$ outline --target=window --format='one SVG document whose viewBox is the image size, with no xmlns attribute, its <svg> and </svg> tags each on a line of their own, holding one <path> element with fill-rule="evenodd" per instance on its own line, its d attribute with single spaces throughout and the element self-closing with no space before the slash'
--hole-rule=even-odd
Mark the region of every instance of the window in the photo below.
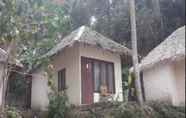
<svg viewBox="0 0 186 118">
<path fill-rule="evenodd" d="M 108 92 L 110 93 L 114 93 L 115 91 L 114 73 L 114 64 L 112 63 L 107 62 L 103 61 L 96 60 L 92 59 L 93 69 L 93 74 L 94 86 L 94 90 L 95 92 L 99 92 L 100 90 L 100 86 L 103 85 L 107 85 Z"/>
<path fill-rule="evenodd" d="M 101 83 L 102 85 L 106 85 L 107 83 L 107 74 L 106 70 L 107 72 L 106 67 L 106 63 L 100 62 L 101 66 Z"/>
<path fill-rule="evenodd" d="M 94 91 L 99 91 L 100 85 L 100 73 L 101 73 L 100 69 L 101 71 L 100 67 L 99 62 L 95 61 L 94 64 L 94 70 L 93 68 L 94 74 L 93 72 L 94 77 L 93 75 L 94 81 Z"/>
<path fill-rule="evenodd" d="M 63 69 L 59 71 L 58 74 L 58 91 L 62 91 L 65 90 L 66 86 L 66 83 L 65 85 L 66 81 L 65 82 L 66 76 L 65 78 L 66 74 L 66 69 Z"/>
<path fill-rule="evenodd" d="M 108 80 L 107 82 L 108 90 L 110 93 L 114 93 L 114 87 L 115 89 L 114 82 L 115 84 L 114 79 L 114 69 L 113 64 L 108 64 L 107 66 Z"/>
</svg>

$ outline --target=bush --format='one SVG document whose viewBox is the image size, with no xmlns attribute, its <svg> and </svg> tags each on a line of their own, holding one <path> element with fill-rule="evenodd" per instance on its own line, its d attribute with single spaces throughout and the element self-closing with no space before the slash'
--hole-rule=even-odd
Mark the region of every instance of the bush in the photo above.
<svg viewBox="0 0 186 118">
<path fill-rule="evenodd" d="M 67 118 L 67 116 L 69 109 L 68 99 L 65 93 L 59 93 L 56 95 L 50 95 L 49 97 L 49 101 L 48 114 L 48 118 Z"/>
<path fill-rule="evenodd" d="M 114 118 L 185 118 L 185 107 L 175 107 L 169 104 L 164 103 L 152 102 L 148 104 L 146 104 L 141 107 L 138 104 L 134 103 L 124 103 L 119 106 L 118 109 L 116 109 L 112 111 L 112 116 L 113 114 Z"/>
<path fill-rule="evenodd" d="M 185 107 L 176 107 L 171 105 L 167 103 L 161 103 L 153 102 L 148 105 L 150 106 L 157 112 L 159 116 L 158 118 L 185 118 Z"/>
<path fill-rule="evenodd" d="M 142 107 L 141 108 L 138 104 L 134 103 L 124 103 L 122 104 L 118 107 L 119 108 L 114 110 L 112 116 L 113 114 L 114 118 L 158 118 L 156 117 L 152 117 L 155 115 L 152 108 L 149 107 L 145 105 Z"/>
<path fill-rule="evenodd" d="M 0 113 L 0 118 L 22 118 L 21 114 L 22 113 L 15 108 L 13 107 L 6 106 L 6 108 L 2 111 Z"/>
</svg>

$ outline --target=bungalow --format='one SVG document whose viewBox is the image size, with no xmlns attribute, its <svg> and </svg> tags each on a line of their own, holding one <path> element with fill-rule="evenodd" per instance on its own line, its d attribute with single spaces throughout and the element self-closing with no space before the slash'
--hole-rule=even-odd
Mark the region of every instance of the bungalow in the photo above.
<svg viewBox="0 0 186 118">
<path fill-rule="evenodd" d="M 121 55 L 131 55 L 131 51 L 127 48 L 107 38 L 93 30 L 85 26 L 83 26 L 78 29 L 74 31 L 66 37 L 58 44 L 51 50 L 45 55 L 51 59 L 51 64 L 54 66 L 56 85 L 59 91 L 61 91 L 67 88 L 67 93 L 70 103 L 77 105 L 85 105 L 95 103 L 100 101 L 100 88 L 104 86 L 106 90 L 108 96 L 112 96 L 113 100 L 123 101 L 122 89 L 121 60 Z M 48 101 L 48 92 L 49 90 L 47 84 L 47 80 L 43 70 L 38 67 L 33 73 L 32 82 L 31 107 L 34 109 L 39 109 L 43 110 L 47 109 Z"/>
<path fill-rule="evenodd" d="M 174 32 L 164 41 L 150 52 L 142 61 L 139 67 L 142 71 L 143 75 L 144 94 L 147 101 L 163 101 L 170 102 L 174 105 L 185 105 L 185 25 Z"/>
<path fill-rule="evenodd" d="M 3 78 L 4 74 L 3 73 L 7 71 L 7 67 L 5 66 L 7 57 L 8 57 L 8 55 L 6 51 L 4 49 L 0 48 L 0 107 L 2 105 L 3 99 L 2 100 L 3 94 L 3 88 L 4 90 L 3 86 L 4 88 L 3 83 Z M 12 60 L 8 62 L 8 65 L 11 66 L 12 69 L 15 69 L 23 67 L 23 66 L 19 61 L 15 59 L 16 60 Z"/>
</svg>

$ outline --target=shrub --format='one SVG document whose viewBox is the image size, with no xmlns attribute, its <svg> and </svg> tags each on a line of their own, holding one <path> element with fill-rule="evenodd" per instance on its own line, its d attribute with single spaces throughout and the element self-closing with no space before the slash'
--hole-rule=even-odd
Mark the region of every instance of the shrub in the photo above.
<svg viewBox="0 0 186 118">
<path fill-rule="evenodd" d="M 159 102 L 160 103 L 156 102 L 152 102 L 148 105 L 150 106 L 159 114 L 159 118 L 185 118 L 185 107 L 179 107 L 173 106 L 167 103 L 163 103 Z"/>
<path fill-rule="evenodd" d="M 146 104 L 141 107 L 138 104 L 134 103 L 123 103 L 120 105 L 119 105 L 118 109 L 114 109 L 112 112 L 112 116 L 115 118 L 185 118 L 185 108 L 183 107 L 175 107 L 169 104 L 164 103 L 152 102 L 153 103 Z"/>
<path fill-rule="evenodd" d="M 3 111 L 0 112 L 0 118 L 22 118 L 21 113 L 22 112 L 19 112 L 16 108 L 7 106 L 6 107 Z"/>
<path fill-rule="evenodd" d="M 8 107 L 7 114 L 7 118 L 16 118 L 20 117 L 21 118 L 21 117 L 18 112 L 17 110 L 16 112 L 16 109 L 12 107 L 10 107 L 9 109 Z"/>
<path fill-rule="evenodd" d="M 115 109 L 113 112 L 113 114 L 114 118 L 155 118 L 157 117 L 152 117 L 153 112 L 153 109 L 149 108 L 151 107 L 145 106 L 141 107 L 138 105 L 134 103 L 125 103 L 121 104 L 118 108 L 119 109 Z M 149 117 L 150 115 L 151 117 Z"/>
<path fill-rule="evenodd" d="M 48 114 L 48 118 L 67 118 L 67 116 L 69 109 L 68 99 L 65 93 L 58 93 L 54 95 L 50 95 L 49 98 L 49 104 L 48 111 L 49 109 Z"/>
</svg>

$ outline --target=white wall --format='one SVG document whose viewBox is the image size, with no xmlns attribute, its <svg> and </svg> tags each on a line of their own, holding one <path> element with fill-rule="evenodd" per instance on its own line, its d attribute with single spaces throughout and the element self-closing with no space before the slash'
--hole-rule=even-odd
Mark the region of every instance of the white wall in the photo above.
<svg viewBox="0 0 186 118">
<path fill-rule="evenodd" d="M 157 64 L 153 67 L 149 69 L 144 70 L 143 73 L 144 85 L 145 89 L 145 93 L 147 101 L 156 101 L 154 100 L 162 101 L 166 101 L 170 102 L 174 105 L 178 105 L 184 101 L 185 101 L 185 69 L 183 61 L 181 62 L 172 63 L 162 64 Z"/>
<path fill-rule="evenodd" d="M 78 57 L 78 50 L 77 46 L 67 48 L 57 55 L 52 58 L 52 62 L 50 63 L 54 66 L 55 76 L 55 82 L 57 87 L 58 75 L 58 71 L 65 68 L 66 70 L 66 78 L 67 94 L 69 98 L 69 102 L 76 105 L 79 105 L 81 101 L 80 100 L 80 81 L 78 68 L 79 64 Z M 38 71 L 40 72 L 35 72 L 32 81 L 32 94 L 31 107 L 34 109 L 46 110 L 49 102 L 48 97 L 49 89 L 47 86 L 47 79 L 43 79 L 43 78 L 47 78 L 43 76 L 42 72 Z"/>
<path fill-rule="evenodd" d="M 143 73 L 144 83 L 145 90 L 146 100 L 154 100 L 167 101 L 172 102 L 172 96 L 174 92 L 174 87 L 173 85 L 174 81 L 174 77 L 173 68 L 169 65 L 157 65 L 154 67 L 144 71 Z"/>
<path fill-rule="evenodd" d="M 34 74 L 32 78 L 32 82 L 31 97 L 31 108 L 35 110 L 43 110 L 43 111 L 47 110 L 48 102 L 49 104 L 48 96 L 48 92 L 49 88 L 48 87 L 48 83 L 47 85 L 48 81 L 46 75 L 45 76 L 44 72 L 39 71 L 35 73 Z"/>
<path fill-rule="evenodd" d="M 56 74 L 56 82 L 57 80 L 57 72 L 65 68 L 66 70 L 66 78 L 67 94 L 69 98 L 70 103 L 77 105 L 79 105 L 81 103 L 80 99 L 80 95 L 81 85 L 80 87 L 81 82 L 80 77 L 79 79 L 80 73 L 78 70 L 80 65 L 78 62 L 79 62 L 79 50 L 77 45 L 75 45 L 72 47 L 67 48 L 57 55 L 58 56 L 53 57 L 52 63 L 54 66 L 54 67 Z"/>
<path fill-rule="evenodd" d="M 176 62 L 174 68 L 175 66 L 174 71 L 175 69 L 175 76 L 176 84 L 175 82 L 176 86 L 176 96 L 177 96 L 173 104 L 176 105 L 182 106 L 185 105 L 185 60 L 181 60 L 181 61 Z"/>
<path fill-rule="evenodd" d="M 81 58 L 81 56 L 87 57 L 95 59 L 102 60 L 110 62 L 113 62 L 114 63 L 114 67 L 115 71 L 114 69 L 115 74 L 114 72 L 115 78 L 115 86 L 116 94 L 113 95 L 113 96 L 115 100 L 117 99 L 118 101 L 122 101 L 123 99 L 122 86 L 122 82 L 121 65 L 121 59 L 119 54 L 110 52 L 111 51 L 103 50 L 103 49 L 92 46 L 89 46 L 81 44 L 79 50 L 80 50 L 80 54 L 79 58 Z M 99 100 L 99 93 L 94 93 L 94 102 L 98 102 Z M 79 67 L 80 72 L 81 72 L 81 67 Z M 81 78 L 81 74 L 80 73 L 80 78 Z M 81 63 L 80 60 L 79 63 Z"/>
</svg>

